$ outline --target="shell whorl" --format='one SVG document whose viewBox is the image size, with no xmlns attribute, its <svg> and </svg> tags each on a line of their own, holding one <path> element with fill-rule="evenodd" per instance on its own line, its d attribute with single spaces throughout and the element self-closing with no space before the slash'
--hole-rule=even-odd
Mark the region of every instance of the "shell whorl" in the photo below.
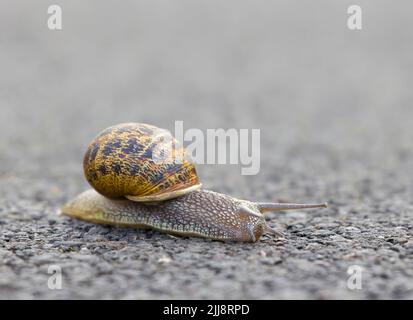
<svg viewBox="0 0 413 320">
<path fill-rule="evenodd" d="M 194 164 L 188 159 L 185 149 L 181 147 L 168 131 L 151 125 L 139 123 L 124 123 L 104 129 L 89 145 L 83 160 L 84 173 L 87 180 L 96 191 L 109 198 L 120 198 L 125 197 L 137 201 L 158 201 L 176 197 L 199 188 L 201 185 Z"/>
</svg>

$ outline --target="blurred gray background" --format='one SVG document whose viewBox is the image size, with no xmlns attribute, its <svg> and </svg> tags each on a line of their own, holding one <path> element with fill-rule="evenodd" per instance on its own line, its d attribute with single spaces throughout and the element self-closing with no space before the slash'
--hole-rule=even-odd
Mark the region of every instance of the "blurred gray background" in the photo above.
<svg viewBox="0 0 413 320">
<path fill-rule="evenodd" d="M 22 1 L 2 0 L 0 7 L 0 298 L 163 298 L 338 299 L 413 298 L 412 179 L 413 110 L 412 106 L 413 34 L 412 5 L 407 2 L 357 1 L 363 11 L 363 30 L 351 32 L 347 27 L 349 1 L 112 1 Z M 269 214 L 269 223 L 285 231 L 287 239 L 281 242 L 265 237 L 256 244 L 228 244 L 198 239 L 177 239 L 154 232 L 94 226 L 56 215 L 60 205 L 88 187 L 83 176 L 81 162 L 86 145 L 103 128 L 121 122 L 145 122 L 173 130 L 175 120 L 184 120 L 184 128 L 257 128 L 261 130 L 261 170 L 257 176 L 241 176 L 238 166 L 197 166 L 205 187 L 233 195 L 256 200 L 329 201 L 331 206 L 326 210 Z M 63 31 L 52 31 L 47 28 L 47 6 L 58 3 L 63 8 Z M 363 268 L 363 290 L 348 290 L 346 268 L 356 264 Z M 53 263 L 63 268 L 63 290 L 49 290 L 47 269 Z"/>
</svg>

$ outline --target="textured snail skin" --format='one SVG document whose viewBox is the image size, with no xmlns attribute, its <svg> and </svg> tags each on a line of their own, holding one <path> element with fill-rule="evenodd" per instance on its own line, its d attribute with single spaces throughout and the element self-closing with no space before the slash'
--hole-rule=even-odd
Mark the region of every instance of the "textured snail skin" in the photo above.
<svg viewBox="0 0 413 320">
<path fill-rule="evenodd" d="M 163 232 L 183 236 L 195 236 L 218 240 L 223 240 L 249 242 L 255 242 L 260 238 L 264 231 L 268 229 L 263 216 L 255 203 L 230 197 L 226 195 L 206 190 L 197 190 L 180 197 L 156 203 L 147 204 L 126 200 L 114 200 L 106 198 L 91 189 L 80 194 L 62 208 L 62 213 L 72 217 L 94 223 L 141 228 L 150 228 Z"/>
<path fill-rule="evenodd" d="M 123 123 L 108 128 L 101 132 L 89 145 L 85 154 L 83 162 L 84 173 L 87 180 L 96 191 L 109 198 L 128 198 L 135 201 L 158 201 L 177 197 L 200 188 L 201 186 L 194 164 L 189 161 L 185 150 L 168 131 L 148 124 L 138 123 Z"/>
</svg>

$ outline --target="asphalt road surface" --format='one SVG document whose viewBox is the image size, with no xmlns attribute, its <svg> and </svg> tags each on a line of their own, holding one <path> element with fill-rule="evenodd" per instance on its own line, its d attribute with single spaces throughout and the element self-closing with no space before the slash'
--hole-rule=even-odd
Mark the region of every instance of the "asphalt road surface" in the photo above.
<svg viewBox="0 0 413 320">
<path fill-rule="evenodd" d="M 404 299 L 413 298 L 413 201 L 413 105 L 412 4 L 394 4 L 384 1 L 359 1 L 363 11 L 363 30 L 351 31 L 346 27 L 347 3 L 287 1 L 259 2 L 220 1 L 140 2 L 92 2 L 72 1 L 63 3 L 63 30 L 54 32 L 47 28 L 47 1 L 7 1 L 0 3 L 0 209 L 0 298 L 35 299 L 92 298 L 175 299 Z M 273 213 L 268 215 L 268 223 L 286 234 L 282 241 L 265 236 L 255 244 L 226 243 L 192 238 L 175 238 L 158 232 L 97 226 L 58 215 L 59 207 L 88 187 L 82 172 L 82 157 L 88 143 L 100 131 L 110 125 L 123 122 L 147 122 L 173 131 L 175 120 L 184 120 L 184 128 L 260 129 L 260 170 L 256 176 L 240 175 L 241 165 L 197 165 L 201 180 L 207 188 L 243 198 L 262 201 L 281 200 L 302 202 L 329 201 L 329 209 Z M 51 290 L 47 283 L 55 266 L 63 272 L 61 290 Z M 356 270 L 358 278 L 350 278 L 349 270 Z"/>
</svg>

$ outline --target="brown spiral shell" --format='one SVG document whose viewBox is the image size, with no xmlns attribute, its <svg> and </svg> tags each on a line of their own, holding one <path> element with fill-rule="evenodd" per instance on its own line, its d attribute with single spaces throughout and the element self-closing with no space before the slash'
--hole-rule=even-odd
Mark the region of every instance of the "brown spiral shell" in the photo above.
<svg viewBox="0 0 413 320">
<path fill-rule="evenodd" d="M 194 164 L 189 160 L 185 150 L 168 131 L 151 125 L 140 123 L 123 123 L 108 128 L 101 132 L 88 146 L 83 163 L 85 177 L 92 187 L 101 194 L 110 198 L 120 198 L 125 197 L 132 200 L 145 202 L 152 201 L 159 201 L 174 198 L 200 188 L 201 186 Z"/>
</svg>

